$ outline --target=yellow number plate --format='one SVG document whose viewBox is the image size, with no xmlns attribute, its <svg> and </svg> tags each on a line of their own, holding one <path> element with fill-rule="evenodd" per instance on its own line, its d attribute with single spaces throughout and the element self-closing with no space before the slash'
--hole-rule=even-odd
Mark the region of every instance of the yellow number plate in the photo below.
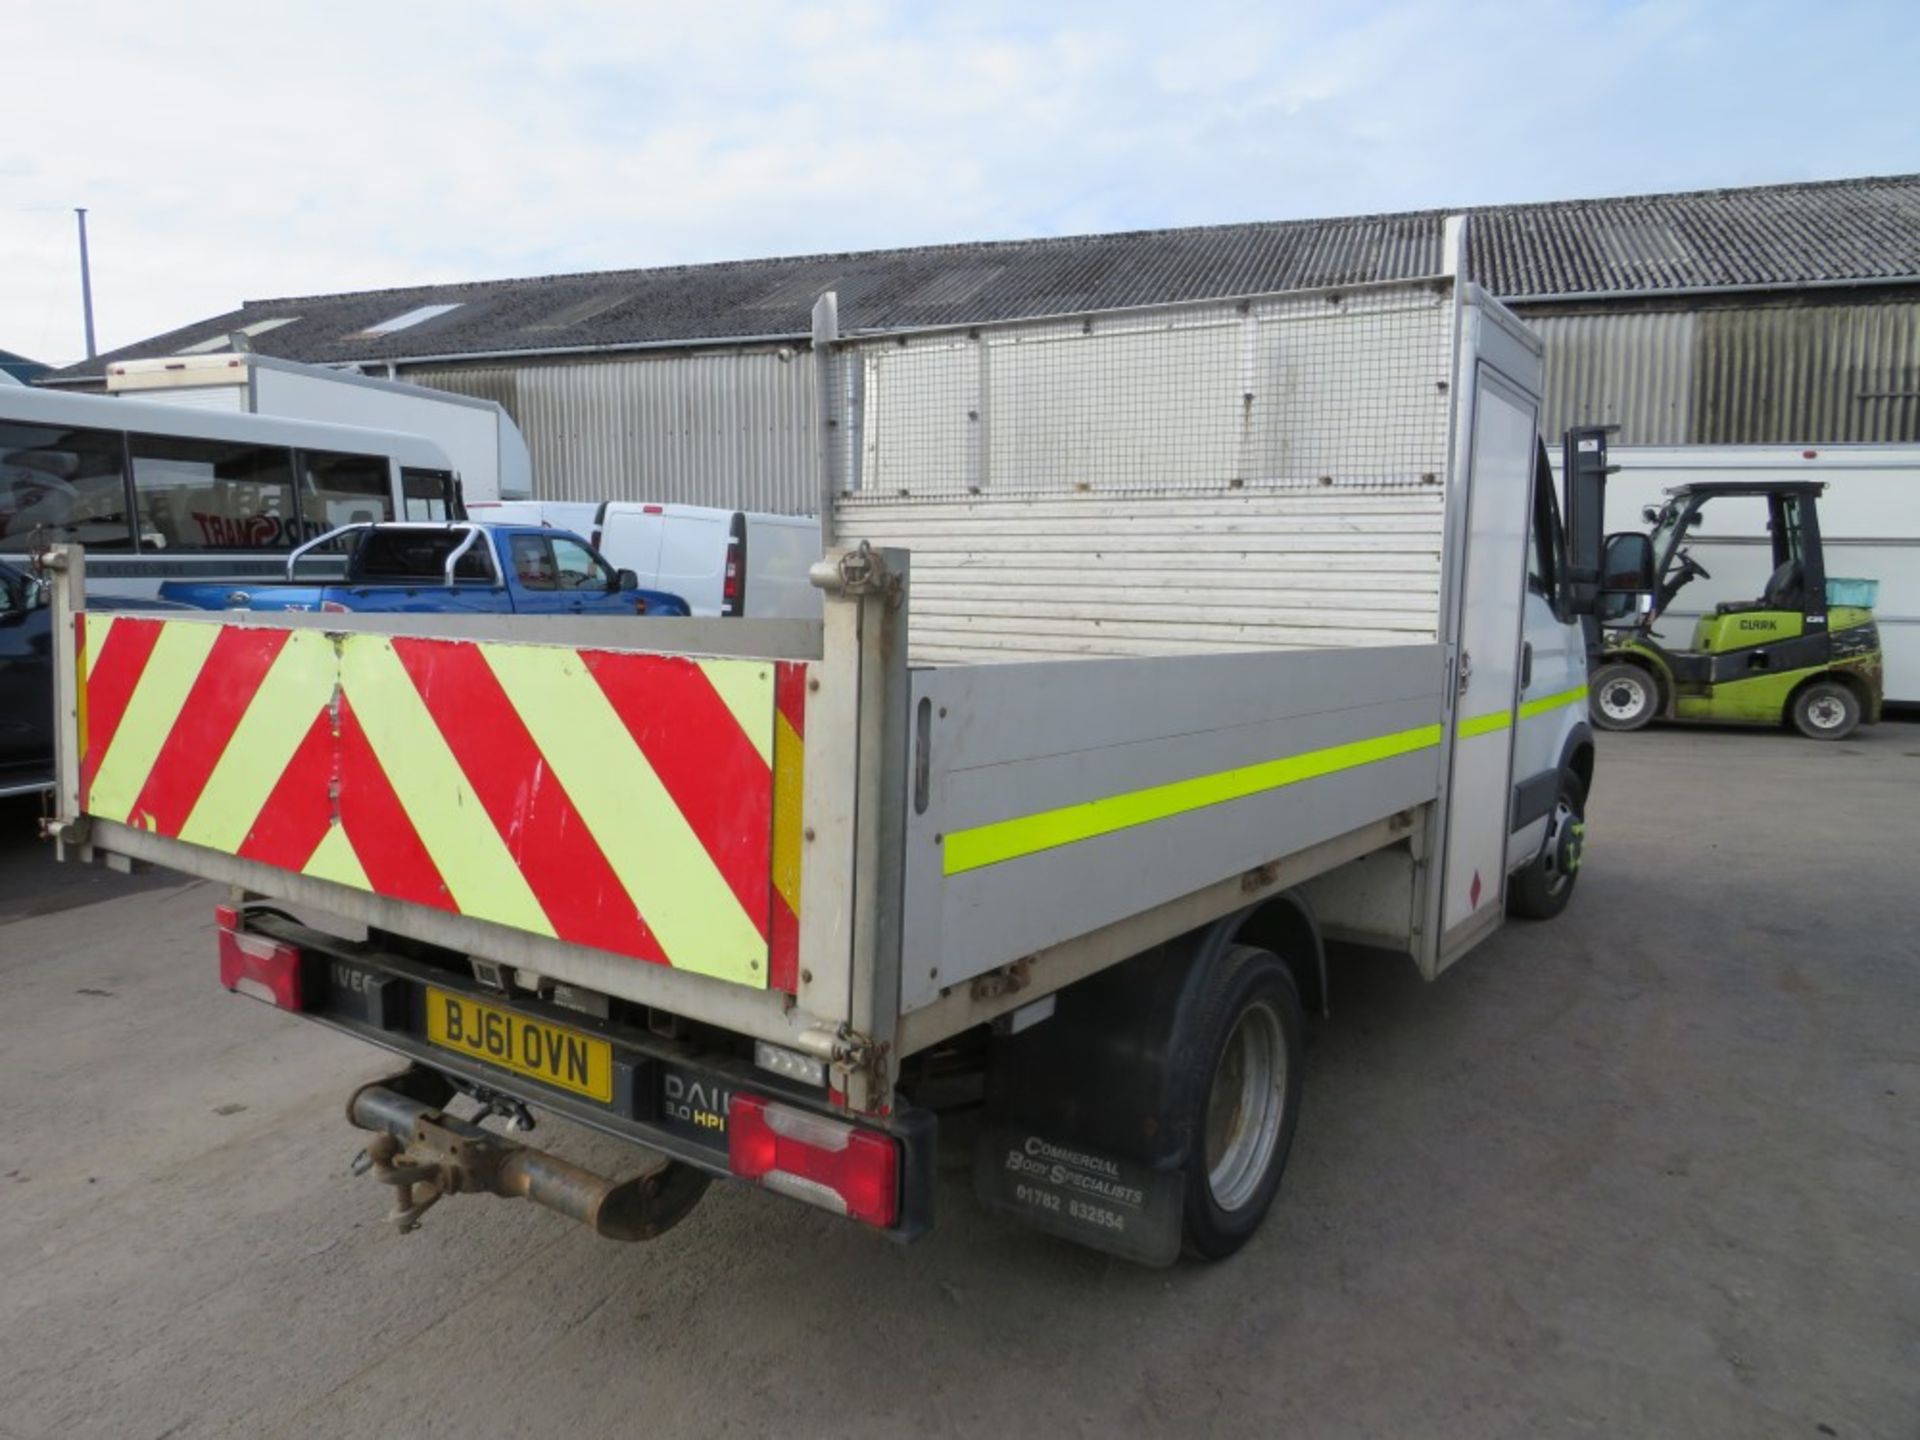
<svg viewBox="0 0 1920 1440">
<path fill-rule="evenodd" d="M 429 987 L 426 992 L 428 1037 L 431 1043 L 608 1104 L 612 1099 L 612 1054 L 607 1041 L 527 1018 L 466 997 Z"/>
</svg>

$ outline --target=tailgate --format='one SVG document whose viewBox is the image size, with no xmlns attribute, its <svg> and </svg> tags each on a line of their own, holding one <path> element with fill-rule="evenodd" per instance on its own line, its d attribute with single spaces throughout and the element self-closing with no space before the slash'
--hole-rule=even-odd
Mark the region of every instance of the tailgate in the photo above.
<svg viewBox="0 0 1920 1440">
<path fill-rule="evenodd" d="M 446 639 L 94 613 L 78 617 L 80 810 L 85 815 L 357 890 L 760 990 L 792 940 L 793 876 L 778 888 L 775 825 L 776 691 L 799 694 L 803 664 L 759 659 L 710 659 L 543 643 Z M 798 748 L 781 745 L 797 786 Z"/>
</svg>

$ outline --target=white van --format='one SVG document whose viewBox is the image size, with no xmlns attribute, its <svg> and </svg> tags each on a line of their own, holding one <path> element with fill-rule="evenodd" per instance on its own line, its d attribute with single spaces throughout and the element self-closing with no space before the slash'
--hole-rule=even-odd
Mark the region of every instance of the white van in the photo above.
<svg viewBox="0 0 1920 1440">
<path fill-rule="evenodd" d="M 719 508 L 632 502 L 569 502 L 512 501 L 468 506 L 475 519 L 557 527 L 586 537 L 614 568 L 633 570 L 642 587 L 663 590 L 684 598 L 695 616 L 820 619 L 821 593 L 811 585 L 807 573 L 821 551 L 820 527 L 816 518 L 747 512 Z"/>
</svg>

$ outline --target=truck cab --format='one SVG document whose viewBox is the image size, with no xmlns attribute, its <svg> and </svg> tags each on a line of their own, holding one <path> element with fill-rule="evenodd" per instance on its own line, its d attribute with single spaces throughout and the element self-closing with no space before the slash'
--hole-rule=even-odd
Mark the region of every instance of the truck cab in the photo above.
<svg viewBox="0 0 1920 1440">
<path fill-rule="evenodd" d="M 1574 590 L 1566 531 L 1545 444 L 1537 444 L 1529 521 L 1516 728 L 1513 757 L 1512 808 L 1508 854 L 1510 912 L 1532 918 L 1547 918 L 1559 912 L 1570 898 L 1584 840 L 1584 808 L 1593 779 L 1594 741 L 1583 703 L 1587 695 L 1589 649 Z M 1576 471 L 1570 460 L 1563 472 L 1571 478 Z M 1604 444 L 1597 454 L 1604 465 Z"/>
</svg>

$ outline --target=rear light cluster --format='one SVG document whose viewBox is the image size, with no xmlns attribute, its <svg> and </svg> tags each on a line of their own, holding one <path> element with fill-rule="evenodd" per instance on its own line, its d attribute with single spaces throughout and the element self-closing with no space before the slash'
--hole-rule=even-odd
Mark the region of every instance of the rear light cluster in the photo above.
<svg viewBox="0 0 1920 1440">
<path fill-rule="evenodd" d="M 221 984 L 227 988 L 292 1012 L 303 1009 L 302 952 L 295 946 L 244 930 L 241 912 L 234 906 L 215 906 Z"/>
<path fill-rule="evenodd" d="M 737 511 L 731 521 L 725 557 L 720 613 L 724 616 L 739 616 L 744 614 L 744 596 L 747 563 L 745 517 Z"/>
<path fill-rule="evenodd" d="M 782 1194 L 880 1228 L 892 1228 L 899 1215 L 899 1144 L 887 1136 L 754 1096 L 735 1093 L 729 1107 L 729 1160 L 733 1174 Z"/>
</svg>

